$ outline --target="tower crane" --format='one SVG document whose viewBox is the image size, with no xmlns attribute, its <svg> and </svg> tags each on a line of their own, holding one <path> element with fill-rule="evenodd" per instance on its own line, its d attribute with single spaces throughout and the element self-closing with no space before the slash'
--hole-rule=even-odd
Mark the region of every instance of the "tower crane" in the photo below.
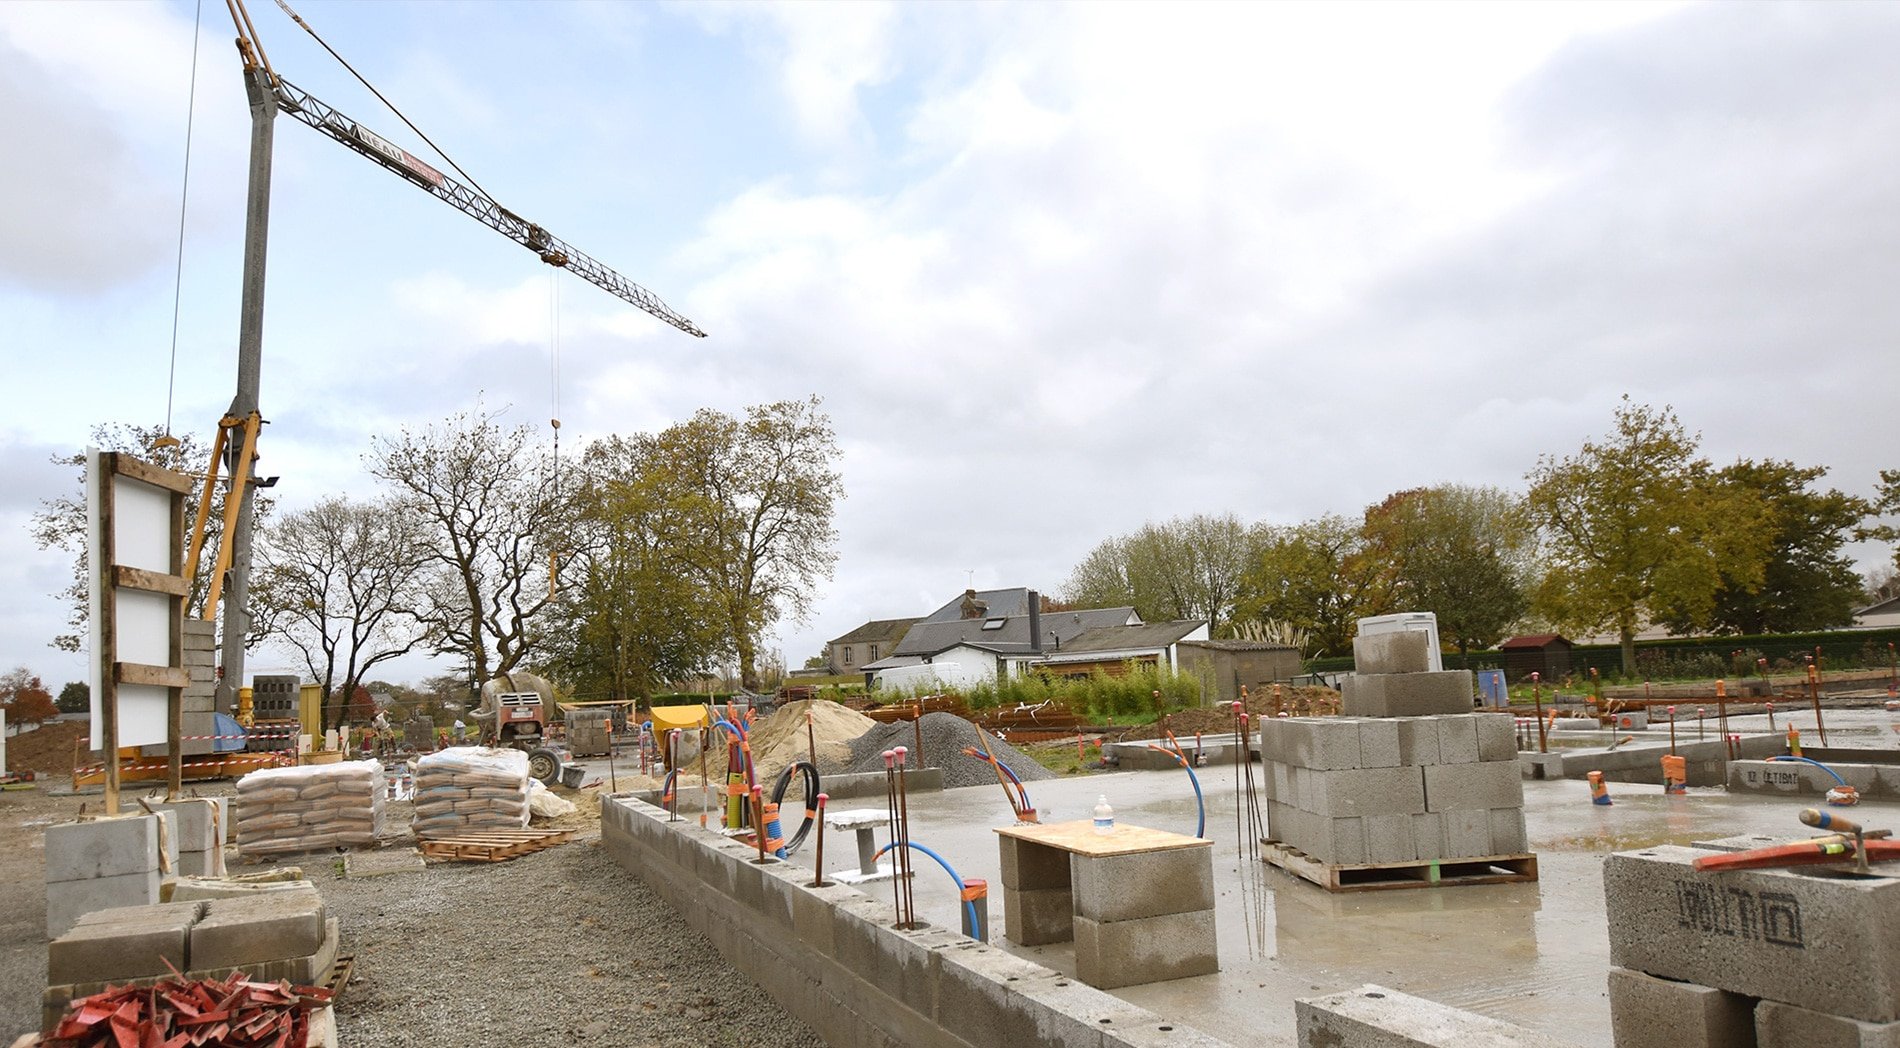
<svg viewBox="0 0 1900 1048">
<path fill-rule="evenodd" d="M 687 334 L 704 338 L 704 332 L 656 295 L 507 208 L 476 187 L 456 181 L 274 73 L 243 0 L 225 0 L 236 28 L 252 119 L 236 392 L 219 426 L 186 561 L 186 575 L 194 574 L 221 459 L 227 474 L 224 528 L 205 609 L 206 618 L 214 617 L 223 590 L 222 677 L 217 688 L 220 706 L 229 709 L 243 680 L 256 482 L 250 473 L 260 429 L 259 390 L 272 153 L 275 116 L 281 110 L 537 254 L 544 263 L 567 270 Z M 282 0 L 277 1 L 308 32 L 309 28 Z"/>
</svg>

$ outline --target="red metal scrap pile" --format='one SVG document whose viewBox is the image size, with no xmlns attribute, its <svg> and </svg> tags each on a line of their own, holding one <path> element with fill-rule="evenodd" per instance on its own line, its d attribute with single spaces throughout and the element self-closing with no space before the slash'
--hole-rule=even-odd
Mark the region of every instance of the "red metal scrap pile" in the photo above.
<svg viewBox="0 0 1900 1048">
<path fill-rule="evenodd" d="M 323 988 L 248 981 L 240 971 L 224 979 L 171 979 L 150 987 L 122 987 L 74 1001 L 46 1046 L 59 1048 L 304 1048 L 309 1036 L 309 1011 L 328 1005 L 333 992 Z"/>
</svg>

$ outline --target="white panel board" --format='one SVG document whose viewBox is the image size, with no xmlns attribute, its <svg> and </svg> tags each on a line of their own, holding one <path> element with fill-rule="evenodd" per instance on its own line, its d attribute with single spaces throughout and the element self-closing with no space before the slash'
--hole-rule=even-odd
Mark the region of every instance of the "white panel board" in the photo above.
<svg viewBox="0 0 1900 1048">
<path fill-rule="evenodd" d="M 114 559 L 116 564 L 169 574 L 172 564 L 172 497 L 169 492 L 129 477 L 103 474 L 99 451 L 87 449 L 89 556 L 95 580 L 103 553 L 98 483 L 113 484 Z M 116 661 L 157 666 L 171 666 L 171 631 L 176 602 L 165 595 L 120 587 L 114 592 Z M 118 685 L 118 746 L 129 747 L 167 743 L 167 689 L 155 685 Z M 90 586 L 92 716 L 90 745 L 101 748 L 103 723 L 100 711 L 102 675 L 109 671 L 100 657 L 102 620 L 99 594 Z"/>
</svg>

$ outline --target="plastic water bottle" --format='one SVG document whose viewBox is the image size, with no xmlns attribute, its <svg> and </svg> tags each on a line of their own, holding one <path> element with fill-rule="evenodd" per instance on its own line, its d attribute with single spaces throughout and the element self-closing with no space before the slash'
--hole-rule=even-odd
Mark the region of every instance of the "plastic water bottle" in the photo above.
<svg viewBox="0 0 1900 1048">
<path fill-rule="evenodd" d="M 1105 795 L 1101 795 L 1093 813 L 1093 828 L 1095 833 L 1099 835 L 1110 835 L 1114 829 L 1114 811 L 1107 801 Z"/>
</svg>

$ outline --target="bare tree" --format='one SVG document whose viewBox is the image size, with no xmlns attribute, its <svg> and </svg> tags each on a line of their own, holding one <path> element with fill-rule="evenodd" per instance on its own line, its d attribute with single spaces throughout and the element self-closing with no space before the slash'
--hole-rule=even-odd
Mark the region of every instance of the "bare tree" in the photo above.
<svg viewBox="0 0 1900 1048">
<path fill-rule="evenodd" d="M 387 483 L 406 512 L 415 516 L 426 530 L 427 569 L 418 615 L 430 628 L 430 644 L 437 653 L 458 655 L 467 662 L 479 684 L 518 667 L 534 652 L 534 620 L 552 603 L 554 591 L 550 576 L 562 529 L 554 458 L 525 427 L 503 427 L 495 415 L 477 410 L 392 439 L 376 439 L 366 461 L 371 473 Z"/>
<path fill-rule="evenodd" d="M 297 651 L 327 699 L 338 697 L 331 708 L 331 726 L 342 723 L 348 700 L 373 667 L 413 651 L 429 634 L 417 611 L 429 555 L 420 521 L 393 499 L 364 504 L 335 496 L 284 518 L 262 533 L 252 607 L 265 636 Z"/>
</svg>

